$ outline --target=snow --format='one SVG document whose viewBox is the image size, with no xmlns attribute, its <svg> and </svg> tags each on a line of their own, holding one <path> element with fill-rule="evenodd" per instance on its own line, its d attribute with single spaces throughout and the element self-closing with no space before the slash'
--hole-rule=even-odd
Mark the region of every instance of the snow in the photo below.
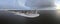
<svg viewBox="0 0 60 24">
<path fill-rule="evenodd" d="M 28 17 L 32 18 L 37 17 L 40 15 L 38 14 L 26 14 L 18 12 L 16 12 L 10 11 L 10 12 L 15 14 L 16 15 L 25 16 L 23 17 Z"/>
</svg>

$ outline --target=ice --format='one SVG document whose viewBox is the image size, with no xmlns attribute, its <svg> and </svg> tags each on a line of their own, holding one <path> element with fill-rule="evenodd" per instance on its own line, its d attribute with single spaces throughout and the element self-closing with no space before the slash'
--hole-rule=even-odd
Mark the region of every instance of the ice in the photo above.
<svg viewBox="0 0 60 24">
<path fill-rule="evenodd" d="M 26 14 L 18 12 L 10 11 L 10 12 L 15 14 L 16 15 L 25 16 L 23 17 L 28 17 L 32 18 L 37 17 L 40 15 L 38 14 Z"/>
</svg>

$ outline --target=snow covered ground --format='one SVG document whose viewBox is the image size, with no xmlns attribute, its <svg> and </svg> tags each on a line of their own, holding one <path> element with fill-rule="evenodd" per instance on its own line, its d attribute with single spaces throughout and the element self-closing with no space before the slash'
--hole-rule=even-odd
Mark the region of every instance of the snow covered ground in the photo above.
<svg viewBox="0 0 60 24">
<path fill-rule="evenodd" d="M 18 15 L 26 17 L 34 18 L 39 16 L 39 14 L 26 14 L 18 12 L 10 11 L 9 12 L 16 14 L 14 15 Z"/>
</svg>

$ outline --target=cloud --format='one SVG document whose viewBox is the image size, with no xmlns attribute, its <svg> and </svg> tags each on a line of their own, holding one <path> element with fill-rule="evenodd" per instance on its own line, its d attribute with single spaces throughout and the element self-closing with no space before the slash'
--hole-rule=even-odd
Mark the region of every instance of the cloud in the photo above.
<svg viewBox="0 0 60 24">
<path fill-rule="evenodd" d="M 14 9 L 19 10 L 17 9 L 26 10 L 30 10 L 30 8 L 25 6 L 24 3 L 25 5 L 25 0 L 0 0 L 0 9 Z M 1 6 L 2 6 L 2 7 L 1 8 Z M 6 8 L 3 8 L 4 7 Z"/>
</svg>

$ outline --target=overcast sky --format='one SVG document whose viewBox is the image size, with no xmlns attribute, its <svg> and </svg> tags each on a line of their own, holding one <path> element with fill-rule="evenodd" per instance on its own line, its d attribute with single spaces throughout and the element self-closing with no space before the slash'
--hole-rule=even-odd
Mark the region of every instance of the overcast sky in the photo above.
<svg viewBox="0 0 60 24">
<path fill-rule="evenodd" d="M 25 0 L 0 0 L 0 9 L 20 9 L 27 10 L 25 9 L 30 10 L 30 8 L 25 6 L 24 5 Z"/>
<path fill-rule="evenodd" d="M 24 5 L 26 0 L 0 0 L 0 9 L 21 9 L 30 10 L 31 8 Z M 58 3 L 60 3 L 60 0 L 57 0 Z M 4 7 L 6 8 L 3 8 Z"/>
</svg>

